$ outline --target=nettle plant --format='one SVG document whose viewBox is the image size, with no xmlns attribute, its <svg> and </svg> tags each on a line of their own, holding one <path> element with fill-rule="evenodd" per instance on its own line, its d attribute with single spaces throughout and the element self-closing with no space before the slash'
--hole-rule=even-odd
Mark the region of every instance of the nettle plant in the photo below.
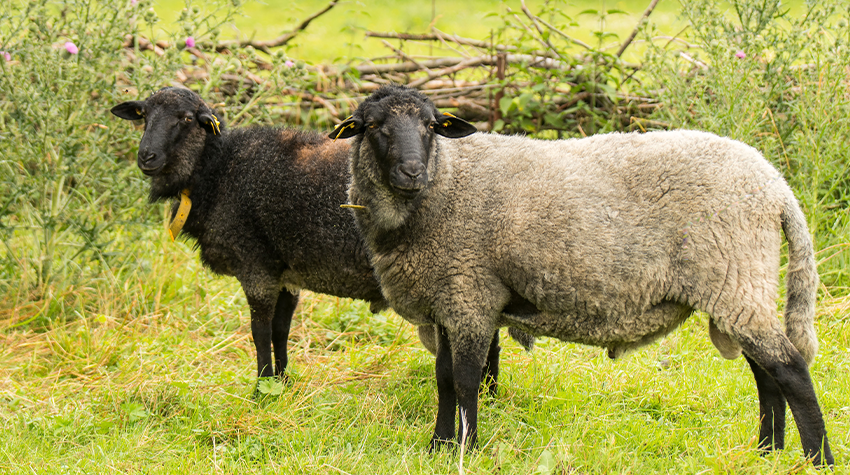
<svg viewBox="0 0 850 475">
<path fill-rule="evenodd" d="M 116 283 L 117 274 L 137 266 L 138 254 L 131 247 L 144 245 L 136 236 L 160 225 L 159 211 L 146 205 L 147 189 L 134 163 L 139 134 L 131 125 L 115 120 L 108 111 L 119 102 L 143 98 L 162 87 L 181 81 L 218 105 L 225 120 L 243 123 L 269 121 L 269 113 L 261 108 L 262 96 L 299 73 L 283 52 L 259 60 L 258 52 L 236 45 L 216 50 L 222 25 L 232 20 L 239 2 L 208 2 L 196 7 L 189 2 L 174 25 L 161 25 L 152 0 L 36 0 L 27 2 L 0 2 L 0 114 L 0 237 L 0 295 L 14 298 L 6 303 L 35 301 L 62 293 L 55 286 L 66 288 L 104 278 Z M 251 71 L 262 77 L 261 84 L 245 82 L 237 77 Z M 261 71 L 256 62 L 266 64 Z"/>
<path fill-rule="evenodd" d="M 110 126 L 107 105 L 121 96 L 119 74 L 126 59 L 123 52 L 124 35 L 137 31 L 134 9 L 130 2 L 54 2 L 40 0 L 33 2 L 5 2 L 0 8 L 0 30 L 5 32 L 1 48 L 8 55 L 0 64 L 0 133 L 4 148 L 0 174 L 0 225 L 4 246 L 0 254 L 0 285 L 42 291 L 55 275 L 75 272 L 90 263 L 75 259 L 84 254 L 96 259 L 105 259 L 110 228 L 118 223 L 135 220 L 124 211 L 132 208 L 142 187 L 125 162 L 112 151 L 113 145 L 128 141 L 129 131 Z M 146 76 L 153 83 L 163 81 L 162 67 L 149 67 Z"/>
</svg>

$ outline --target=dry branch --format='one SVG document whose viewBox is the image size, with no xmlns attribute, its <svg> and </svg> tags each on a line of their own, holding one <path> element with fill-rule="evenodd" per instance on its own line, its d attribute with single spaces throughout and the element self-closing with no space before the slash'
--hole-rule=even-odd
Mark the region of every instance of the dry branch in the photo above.
<svg viewBox="0 0 850 475">
<path fill-rule="evenodd" d="M 389 39 L 397 39 L 415 41 L 450 41 L 460 45 L 471 46 L 484 49 L 490 49 L 492 44 L 483 41 L 465 38 L 455 35 L 445 34 L 434 28 L 435 34 L 430 35 L 424 34 L 395 33 L 366 31 L 364 36 L 371 37 Z M 492 45 L 492 48 L 499 51 L 508 50 L 515 50 L 515 47 L 509 47 L 502 45 Z"/>
<path fill-rule="evenodd" d="M 588 50 L 594 50 L 591 46 L 585 43 L 580 40 L 573 38 L 547 22 L 538 16 L 534 16 L 535 19 L 560 36 L 576 45 L 580 46 Z"/>
<path fill-rule="evenodd" d="M 294 38 L 301 32 L 306 29 L 311 22 L 320 16 L 326 13 L 337 5 L 337 0 L 332 0 L 325 8 L 309 16 L 291 31 L 274 39 L 266 41 L 244 40 L 234 40 L 224 41 L 215 46 L 216 51 L 222 51 L 230 48 L 234 46 L 238 46 L 243 47 L 250 46 L 270 54 L 270 48 L 278 47 L 286 44 Z"/>
<path fill-rule="evenodd" d="M 639 20 L 637 24 L 634 29 L 630 35 L 624 42 L 616 54 L 616 57 L 621 57 L 624 52 L 635 38 L 643 24 L 652 12 L 660 0 L 652 0 L 652 1 Z"/>
<path fill-rule="evenodd" d="M 281 77 L 290 77 L 281 64 L 262 55 L 245 54 L 238 49 L 249 46 L 269 54 L 277 47 L 285 45 L 307 28 L 310 23 L 336 6 L 339 0 L 333 0 L 323 9 L 309 16 L 291 31 L 272 40 L 232 40 L 185 49 L 200 60 L 177 72 L 177 80 L 185 85 L 211 82 L 213 77 L 221 78 L 214 90 L 223 108 L 236 122 L 253 105 L 261 104 L 265 112 L 285 122 L 301 124 L 305 117 L 324 123 L 338 123 L 366 97 L 383 84 L 400 83 L 416 88 L 429 96 L 438 107 L 450 109 L 459 117 L 474 122 L 482 129 L 491 129 L 497 122 L 510 130 L 519 130 L 520 119 L 511 113 L 502 118 L 501 98 L 534 91 L 534 107 L 528 109 L 521 119 L 525 125 L 531 119 L 537 131 L 555 127 L 543 119 L 553 113 L 562 118 L 559 134 L 570 124 L 570 129 L 586 127 L 599 116 L 628 127 L 636 120 L 645 120 L 660 104 L 651 97 L 638 97 L 621 93 L 603 93 L 596 81 L 607 82 L 606 75 L 598 74 L 599 66 L 615 67 L 627 83 L 642 65 L 621 62 L 619 55 L 635 41 L 635 36 L 659 1 L 652 0 L 630 37 L 620 46 L 616 56 L 570 52 L 556 36 L 591 52 L 596 51 L 593 47 L 571 37 L 533 13 L 522 0 L 523 18 L 508 9 L 513 29 L 523 29 L 539 46 L 531 42 L 514 46 L 467 38 L 443 32 L 432 26 L 429 34 L 420 34 L 366 31 L 366 38 L 378 38 L 393 52 L 357 64 L 308 66 L 296 83 L 288 87 L 273 87 Z M 127 35 L 123 46 L 131 59 L 137 50 L 162 55 L 166 49 L 183 46 Z M 405 44 L 393 45 L 388 40 L 441 42 L 442 56 L 415 55 L 405 50 Z M 241 66 L 224 74 L 215 68 L 230 55 L 238 55 Z M 699 67 L 707 66 L 681 52 L 682 56 Z M 541 80 L 551 83 L 540 90 Z"/>
<path fill-rule="evenodd" d="M 417 62 L 407 61 L 401 63 L 381 64 L 365 64 L 354 67 L 361 75 L 372 74 L 401 73 L 410 73 L 439 68 L 451 68 L 463 64 L 465 68 L 477 66 L 491 66 L 496 65 L 496 56 L 488 55 L 470 58 L 447 57 L 423 60 Z M 508 54 L 505 60 L 510 64 L 526 64 L 530 67 L 544 69 L 571 70 L 572 66 L 563 62 L 547 57 L 518 54 Z M 334 68 L 329 68 L 325 71 L 328 75 L 341 74 L 342 70 L 334 72 Z"/>
<path fill-rule="evenodd" d="M 564 60 L 563 56 L 558 51 L 548 40 L 546 36 L 538 24 L 535 20 L 536 18 L 530 11 L 525 4 L 525 0 L 521 0 L 521 8 L 526 15 L 531 21 L 532 24 L 538 32 L 540 36 L 539 41 L 541 41 L 548 51 L 551 51 L 555 53 L 559 59 Z"/>
</svg>

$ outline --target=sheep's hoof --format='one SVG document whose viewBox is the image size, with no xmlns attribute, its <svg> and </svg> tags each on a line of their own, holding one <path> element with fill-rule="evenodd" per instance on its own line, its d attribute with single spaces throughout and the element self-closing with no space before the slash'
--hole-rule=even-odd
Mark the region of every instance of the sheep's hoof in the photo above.
<svg viewBox="0 0 850 475">
<path fill-rule="evenodd" d="M 450 450 L 454 450 L 456 446 L 454 439 L 447 439 L 439 437 L 435 434 L 431 440 L 430 446 L 429 453 L 433 454 L 434 453 L 446 449 Z"/>
</svg>

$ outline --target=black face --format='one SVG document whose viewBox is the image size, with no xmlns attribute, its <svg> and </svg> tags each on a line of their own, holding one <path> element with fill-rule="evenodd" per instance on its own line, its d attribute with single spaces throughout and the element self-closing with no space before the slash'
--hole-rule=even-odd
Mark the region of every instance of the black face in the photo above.
<svg viewBox="0 0 850 475">
<path fill-rule="evenodd" d="M 153 176 L 163 173 L 172 151 L 186 145 L 187 139 L 191 138 L 192 134 L 197 127 L 195 113 L 190 110 L 171 110 L 160 108 L 145 108 L 144 113 L 146 118 L 144 135 L 140 143 L 137 161 L 138 166 L 143 173 L 149 176 Z"/>
<path fill-rule="evenodd" d="M 440 113 L 429 99 L 414 90 L 399 86 L 390 86 L 379 89 L 360 106 L 352 117 L 341 124 L 330 134 L 330 138 L 346 138 L 361 134 L 374 155 L 382 180 L 396 196 L 409 200 L 416 198 L 428 185 L 428 165 L 438 134 L 451 138 L 463 137 L 476 131 L 474 126 L 453 116 Z"/>
<path fill-rule="evenodd" d="M 431 112 L 413 108 L 403 111 L 386 111 L 378 107 L 371 107 L 364 112 L 364 140 L 368 141 L 374 153 L 386 182 L 397 196 L 407 199 L 413 199 L 428 185 L 428 163 L 435 140 L 434 128 L 436 121 Z"/>
<path fill-rule="evenodd" d="M 175 88 L 163 88 L 144 101 L 130 101 L 117 105 L 110 111 L 117 116 L 129 120 L 145 119 L 145 131 L 140 143 L 137 158 L 137 165 L 145 175 L 153 177 L 151 199 L 157 199 L 178 193 L 181 187 L 186 185 L 204 148 L 208 135 L 220 135 L 220 124 L 215 116 L 198 95 L 191 91 Z"/>
</svg>

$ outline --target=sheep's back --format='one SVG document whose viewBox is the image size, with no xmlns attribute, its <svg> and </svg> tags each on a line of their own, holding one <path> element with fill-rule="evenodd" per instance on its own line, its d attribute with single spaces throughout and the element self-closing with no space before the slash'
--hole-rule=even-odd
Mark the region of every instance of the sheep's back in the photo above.
<svg viewBox="0 0 850 475">
<path fill-rule="evenodd" d="M 452 247 L 451 241 L 476 244 L 498 279 L 546 312 L 584 316 L 592 320 L 613 315 L 636 316 L 666 299 L 697 307 L 710 296 L 712 286 L 722 287 L 729 273 L 729 261 L 751 266 L 738 278 L 762 278 L 767 288 L 776 282 L 780 209 L 790 192 L 776 170 L 755 150 L 741 143 L 700 132 L 680 131 L 643 134 L 609 134 L 578 140 L 542 141 L 483 134 L 453 141 L 440 141 L 451 176 L 438 180 L 447 190 L 453 225 L 441 225 L 440 234 L 452 230 L 451 239 L 443 239 L 443 246 Z"/>
<path fill-rule="evenodd" d="M 283 272 L 281 284 L 294 288 L 304 288 L 333 295 L 376 300 L 382 298 L 368 261 L 365 245 L 348 210 L 339 207 L 347 201 L 348 171 L 348 146 L 343 142 L 332 142 L 315 133 L 282 128 L 251 127 L 231 130 L 229 143 L 234 145 L 225 151 L 226 159 L 217 191 L 219 195 L 217 211 L 209 219 L 217 229 L 207 235 L 219 237 L 217 245 L 232 247 L 256 268 L 268 267 Z"/>
</svg>

